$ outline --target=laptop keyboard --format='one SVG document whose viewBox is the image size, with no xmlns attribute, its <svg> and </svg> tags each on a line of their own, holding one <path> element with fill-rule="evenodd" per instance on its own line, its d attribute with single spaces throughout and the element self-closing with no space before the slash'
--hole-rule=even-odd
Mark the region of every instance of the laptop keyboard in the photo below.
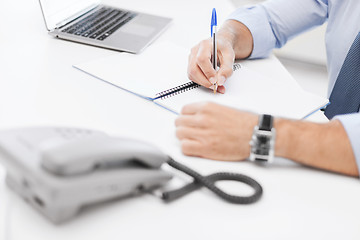
<svg viewBox="0 0 360 240">
<path fill-rule="evenodd" d="M 123 11 L 115 9 L 103 7 L 86 17 L 80 21 L 65 28 L 61 31 L 63 32 L 93 39 L 96 39 L 102 41 L 108 37 L 118 29 L 125 24 L 135 17 L 137 14 L 127 11 Z"/>
</svg>

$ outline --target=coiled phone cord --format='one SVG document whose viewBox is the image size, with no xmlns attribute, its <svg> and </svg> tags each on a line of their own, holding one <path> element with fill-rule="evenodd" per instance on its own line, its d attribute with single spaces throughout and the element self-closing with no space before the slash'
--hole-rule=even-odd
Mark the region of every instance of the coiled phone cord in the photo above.
<svg viewBox="0 0 360 240">
<path fill-rule="evenodd" d="M 222 172 L 212 174 L 207 176 L 203 176 L 197 172 L 182 164 L 170 158 L 167 163 L 172 167 L 189 175 L 194 178 L 194 181 L 184 186 L 179 189 L 166 192 L 162 193 L 162 199 L 167 202 L 175 200 L 189 193 L 202 187 L 206 187 L 217 195 L 221 198 L 231 203 L 240 204 L 250 204 L 255 202 L 259 200 L 262 195 L 263 190 L 260 184 L 255 180 L 247 176 L 240 174 L 236 173 Z M 254 193 L 249 196 L 238 196 L 229 194 L 218 188 L 215 184 L 216 181 L 220 181 L 225 180 L 236 181 L 244 183 L 248 185 L 254 189 Z"/>
</svg>

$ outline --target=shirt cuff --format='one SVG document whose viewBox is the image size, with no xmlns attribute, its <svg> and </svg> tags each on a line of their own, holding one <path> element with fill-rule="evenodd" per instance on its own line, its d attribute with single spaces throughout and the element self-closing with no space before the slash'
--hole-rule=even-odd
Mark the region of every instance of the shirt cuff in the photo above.
<svg viewBox="0 0 360 240">
<path fill-rule="evenodd" d="M 275 38 L 268 20 L 267 14 L 265 8 L 261 5 L 257 5 L 249 7 L 240 8 L 233 12 L 228 18 L 234 20 L 238 21 L 244 24 L 250 31 L 252 35 L 253 39 L 253 50 L 250 56 L 251 59 L 258 58 L 262 58 L 267 57 L 275 46 L 276 42 Z"/>
<path fill-rule="evenodd" d="M 359 173 L 360 173 L 360 113 L 353 113 L 351 114 L 339 115 L 333 118 L 340 120 L 344 128 L 347 133 L 349 140 L 350 140 L 354 155 L 356 160 Z"/>
</svg>

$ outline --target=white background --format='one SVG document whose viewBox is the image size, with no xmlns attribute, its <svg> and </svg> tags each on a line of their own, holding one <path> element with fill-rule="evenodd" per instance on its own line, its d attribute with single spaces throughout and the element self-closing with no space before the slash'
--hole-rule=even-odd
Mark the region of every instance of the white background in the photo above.
<svg viewBox="0 0 360 240">
<path fill-rule="evenodd" d="M 157 239 L 360 239 L 359 180 L 304 167 L 285 160 L 278 159 L 277 163 L 268 167 L 261 167 L 248 162 L 238 163 L 226 163 L 182 156 L 175 136 L 174 120 L 176 116 L 142 99 L 103 83 L 72 68 L 71 64 L 108 55 L 115 52 L 55 39 L 47 35 L 37 1 L 16 1 L 6 0 L 0 2 L 0 106 L 0 129 L 23 126 L 44 125 L 78 126 L 101 130 L 116 136 L 130 136 L 152 142 L 179 160 L 205 174 L 217 171 L 230 171 L 244 173 L 258 180 L 264 186 L 264 195 L 258 203 L 251 205 L 234 205 L 223 202 L 205 190 L 196 192 L 172 204 L 165 204 L 151 195 L 105 204 L 89 209 L 67 224 L 55 227 L 6 187 L 4 181 L 0 180 L 0 238 L 7 239 Z M 134 1 L 116 0 L 110 2 L 119 6 L 174 17 L 174 23 L 157 41 L 169 40 L 184 47 L 190 48 L 196 42 L 209 35 L 211 9 L 217 6 L 220 23 L 234 7 L 228 1 L 132 0 Z M 275 58 L 252 63 L 261 72 L 272 76 L 289 77 Z M 233 193 L 247 193 L 249 188 L 226 183 L 226 188 Z M 0 169 L 0 175 L 3 180 L 5 172 Z"/>
</svg>

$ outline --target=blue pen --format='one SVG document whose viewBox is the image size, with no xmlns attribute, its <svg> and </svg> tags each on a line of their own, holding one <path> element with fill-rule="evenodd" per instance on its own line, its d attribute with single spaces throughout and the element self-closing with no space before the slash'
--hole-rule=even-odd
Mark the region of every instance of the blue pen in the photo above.
<svg viewBox="0 0 360 240">
<path fill-rule="evenodd" d="M 217 17 L 216 10 L 214 7 L 212 11 L 211 26 L 211 34 L 213 46 L 212 59 L 213 68 L 216 70 L 217 70 L 217 44 L 216 40 L 217 22 Z M 215 82 L 214 85 L 214 94 L 216 94 L 218 86 L 217 82 Z"/>
</svg>

